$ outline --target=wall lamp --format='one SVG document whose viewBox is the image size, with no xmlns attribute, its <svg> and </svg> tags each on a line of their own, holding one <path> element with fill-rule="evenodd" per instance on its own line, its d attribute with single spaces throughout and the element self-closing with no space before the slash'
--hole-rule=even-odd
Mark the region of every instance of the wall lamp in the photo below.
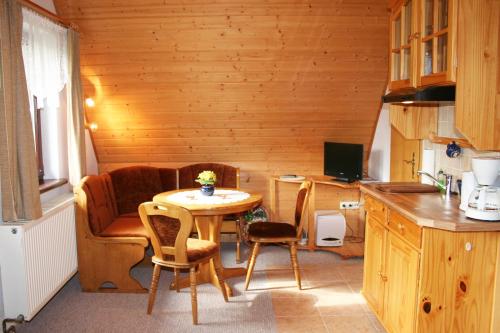
<svg viewBox="0 0 500 333">
<path fill-rule="evenodd" d="M 95 122 L 88 123 L 86 120 L 86 116 L 85 119 L 85 128 L 90 130 L 92 132 L 96 132 L 98 129 L 98 124 Z M 91 98 L 90 97 L 85 99 L 85 104 L 88 108 L 92 108 L 95 107 L 95 101 Z"/>
</svg>

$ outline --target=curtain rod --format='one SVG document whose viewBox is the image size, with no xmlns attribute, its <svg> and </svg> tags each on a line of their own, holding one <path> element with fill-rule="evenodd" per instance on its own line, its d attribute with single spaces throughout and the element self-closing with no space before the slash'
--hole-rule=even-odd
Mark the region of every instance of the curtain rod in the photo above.
<svg viewBox="0 0 500 333">
<path fill-rule="evenodd" d="M 74 24 L 70 22 L 63 19 L 57 15 L 34 3 L 28 0 L 17 0 L 19 3 L 28 8 L 49 19 L 63 26 L 68 29 L 72 29 L 78 31 L 78 27 Z"/>
</svg>

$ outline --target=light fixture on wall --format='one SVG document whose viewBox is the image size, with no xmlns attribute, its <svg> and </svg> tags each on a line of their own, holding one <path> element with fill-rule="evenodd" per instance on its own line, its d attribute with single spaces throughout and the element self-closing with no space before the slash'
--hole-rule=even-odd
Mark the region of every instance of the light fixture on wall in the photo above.
<svg viewBox="0 0 500 333">
<path fill-rule="evenodd" d="M 92 122 L 88 123 L 86 119 L 88 118 L 85 115 L 85 128 L 90 130 L 92 132 L 96 132 L 98 129 L 98 125 L 96 122 Z M 95 101 L 91 98 L 89 97 L 85 99 L 85 105 L 88 107 L 86 108 L 91 108 L 95 107 Z"/>
<path fill-rule="evenodd" d="M 91 98 L 90 97 L 85 99 L 85 103 L 87 107 L 91 108 L 95 107 L 95 101 Z"/>
<path fill-rule="evenodd" d="M 93 122 L 89 123 L 86 123 L 85 127 L 91 131 L 92 132 L 96 132 L 98 130 L 98 126 L 97 123 Z"/>
</svg>

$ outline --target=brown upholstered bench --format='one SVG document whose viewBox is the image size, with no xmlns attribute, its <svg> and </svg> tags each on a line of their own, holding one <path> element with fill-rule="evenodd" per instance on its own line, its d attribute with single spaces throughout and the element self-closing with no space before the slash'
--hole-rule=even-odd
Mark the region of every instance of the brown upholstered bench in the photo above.
<svg viewBox="0 0 500 333">
<path fill-rule="evenodd" d="M 84 177 L 75 190 L 77 214 L 76 218 L 77 230 L 78 261 L 81 287 L 83 291 L 148 292 L 138 281 L 130 276 L 130 269 L 144 258 L 145 249 L 148 245 L 147 233 L 138 214 L 138 207 L 142 202 L 150 201 L 155 194 L 162 192 L 177 189 L 177 170 L 144 166 L 135 166 L 115 170 L 108 173 Z M 105 288 L 101 286 L 107 282 L 113 283 L 114 288 Z"/>
</svg>

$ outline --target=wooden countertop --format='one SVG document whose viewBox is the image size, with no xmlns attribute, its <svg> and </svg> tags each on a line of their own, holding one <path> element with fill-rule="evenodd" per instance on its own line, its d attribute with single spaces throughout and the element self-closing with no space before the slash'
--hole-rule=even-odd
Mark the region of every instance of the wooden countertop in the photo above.
<svg viewBox="0 0 500 333">
<path fill-rule="evenodd" d="M 449 201 L 445 201 L 443 196 L 439 193 L 391 193 L 379 191 L 376 186 L 383 183 L 370 183 L 361 185 L 360 190 L 364 193 L 368 194 L 381 201 L 391 209 L 396 210 L 403 215 L 412 220 L 420 226 L 452 231 L 500 231 L 500 222 L 483 222 L 467 218 L 464 213 L 459 208 L 460 201 L 457 195 L 453 195 Z"/>
</svg>

